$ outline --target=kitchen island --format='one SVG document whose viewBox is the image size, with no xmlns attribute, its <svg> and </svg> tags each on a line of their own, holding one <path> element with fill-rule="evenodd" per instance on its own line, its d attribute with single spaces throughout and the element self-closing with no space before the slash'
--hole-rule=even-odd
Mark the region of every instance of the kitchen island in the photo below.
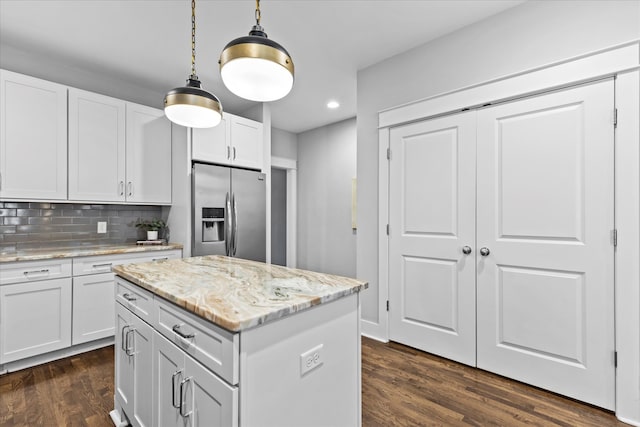
<svg viewBox="0 0 640 427">
<path fill-rule="evenodd" d="M 114 423 L 129 422 L 133 425 L 178 426 L 357 426 L 361 424 L 360 367 L 359 291 L 368 285 L 359 280 L 220 256 L 205 256 L 113 267 L 116 275 L 116 375 Z"/>
</svg>

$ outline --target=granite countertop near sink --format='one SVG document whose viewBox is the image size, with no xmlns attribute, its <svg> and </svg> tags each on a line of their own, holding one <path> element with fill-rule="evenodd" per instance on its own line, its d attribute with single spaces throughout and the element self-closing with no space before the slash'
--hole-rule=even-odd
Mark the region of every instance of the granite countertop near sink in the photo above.
<svg viewBox="0 0 640 427">
<path fill-rule="evenodd" d="M 133 244 L 102 245 L 88 246 L 71 246 L 54 248 L 32 249 L 13 252 L 0 253 L 0 263 L 23 261 L 30 261 L 88 256 L 121 254 L 164 250 L 183 249 L 183 245 L 170 243 L 162 245 L 139 245 Z"/>
<path fill-rule="evenodd" d="M 204 256 L 149 263 L 142 263 L 114 266 L 112 271 L 125 279 L 229 331 L 237 332 L 275 320 L 314 306 L 332 301 L 363 290 L 368 286 L 367 282 L 356 279 L 290 268 L 224 256 Z"/>
</svg>

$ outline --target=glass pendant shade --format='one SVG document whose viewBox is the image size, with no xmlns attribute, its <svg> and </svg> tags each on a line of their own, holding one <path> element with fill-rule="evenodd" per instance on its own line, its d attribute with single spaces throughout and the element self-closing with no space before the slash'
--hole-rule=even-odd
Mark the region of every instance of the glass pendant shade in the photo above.
<svg viewBox="0 0 640 427">
<path fill-rule="evenodd" d="M 219 124 L 222 117 L 222 108 L 219 99 L 209 92 L 201 88 L 201 82 L 192 76 L 187 81 L 187 86 L 173 89 L 168 92 L 164 100 L 165 110 L 165 114 L 170 121 L 182 126 L 196 128 L 206 128 L 213 127 Z"/>
<path fill-rule="evenodd" d="M 261 26 L 255 25 L 249 35 L 235 39 L 226 45 L 220 57 L 220 71 L 223 82 L 230 91 L 238 96 L 249 100 L 263 102 L 274 101 L 282 98 L 290 92 L 293 86 L 294 78 L 294 65 L 289 53 L 278 43 L 268 38 Z"/>
</svg>

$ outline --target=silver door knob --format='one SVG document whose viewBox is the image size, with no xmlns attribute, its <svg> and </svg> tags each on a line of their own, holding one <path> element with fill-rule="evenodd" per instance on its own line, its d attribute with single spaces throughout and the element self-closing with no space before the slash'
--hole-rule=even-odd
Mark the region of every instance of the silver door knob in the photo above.
<svg viewBox="0 0 640 427">
<path fill-rule="evenodd" d="M 472 252 L 472 248 L 469 246 L 464 246 L 462 249 L 463 254 L 468 255 Z"/>
<path fill-rule="evenodd" d="M 488 256 L 490 254 L 490 250 L 488 248 L 484 247 L 483 246 L 480 250 L 480 255 L 484 257 Z"/>
</svg>

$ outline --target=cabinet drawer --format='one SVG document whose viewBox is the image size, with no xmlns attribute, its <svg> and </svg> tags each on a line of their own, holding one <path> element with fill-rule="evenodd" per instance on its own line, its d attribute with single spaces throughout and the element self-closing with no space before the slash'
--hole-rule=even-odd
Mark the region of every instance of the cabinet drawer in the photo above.
<svg viewBox="0 0 640 427">
<path fill-rule="evenodd" d="M 154 302 L 155 318 L 155 327 L 162 334 L 188 354 L 232 385 L 238 384 L 239 361 L 239 334 L 233 334 L 182 309 L 167 301 L 157 297 Z"/>
<path fill-rule="evenodd" d="M 62 278 L 71 276 L 71 259 L 56 259 L 54 260 L 32 261 L 27 261 L 7 263 L 0 263 L 0 285 L 16 283 L 40 281 L 42 280 Z"/>
<path fill-rule="evenodd" d="M 109 255 L 93 256 L 77 258 L 73 258 L 73 275 L 76 276 L 91 274 L 111 272 L 111 266 L 134 263 L 158 261 L 177 258 L 181 258 L 182 253 L 181 250 L 168 250 L 166 251 L 158 251 L 140 252 L 127 254 Z"/>
<path fill-rule="evenodd" d="M 121 278 L 116 276 L 115 280 L 116 286 L 116 301 L 131 311 L 143 320 L 152 325 L 152 318 L 151 314 L 153 309 L 153 294 L 139 287 L 132 284 Z"/>
</svg>

